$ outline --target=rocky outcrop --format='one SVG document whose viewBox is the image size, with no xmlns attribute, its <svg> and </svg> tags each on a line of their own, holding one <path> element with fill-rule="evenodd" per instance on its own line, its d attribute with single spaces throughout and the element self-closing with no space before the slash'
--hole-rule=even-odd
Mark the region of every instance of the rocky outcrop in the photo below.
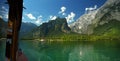
<svg viewBox="0 0 120 61">
<path fill-rule="evenodd" d="M 93 10 L 91 13 L 91 11 L 86 14 L 82 15 L 77 21 L 70 25 L 70 26 L 72 30 L 72 31 L 82 34 L 92 34 L 93 33 L 93 29 L 100 25 L 104 25 L 105 24 L 110 22 L 108 21 L 115 20 L 120 21 L 120 0 L 107 0 L 104 5 L 97 9 L 98 10 Z"/>
<path fill-rule="evenodd" d="M 70 33 L 70 29 L 71 30 L 68 26 L 67 22 L 65 18 L 58 18 L 55 20 L 50 20 L 49 22 L 45 23 L 44 23 L 35 29 L 31 32 L 33 35 L 33 37 L 45 37 L 49 35 L 52 35 L 50 36 L 55 35 L 56 35 L 64 33 Z"/>
</svg>

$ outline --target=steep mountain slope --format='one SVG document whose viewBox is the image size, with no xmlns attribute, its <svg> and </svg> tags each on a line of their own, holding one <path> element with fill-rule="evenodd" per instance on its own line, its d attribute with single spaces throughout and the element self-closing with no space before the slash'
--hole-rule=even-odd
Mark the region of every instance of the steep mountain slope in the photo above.
<svg viewBox="0 0 120 61">
<path fill-rule="evenodd" d="M 98 25 L 95 29 L 94 27 L 94 34 L 98 35 L 111 36 L 120 36 L 120 21 L 116 20 L 111 20 L 107 23 L 102 25 Z"/>
<path fill-rule="evenodd" d="M 6 37 L 6 33 L 7 34 L 6 32 L 7 28 L 7 22 L 5 22 L 1 17 L 0 19 L 0 38 Z"/>
<path fill-rule="evenodd" d="M 97 27 L 98 24 L 102 24 L 101 25 L 109 22 L 110 20 L 115 19 L 119 21 L 120 21 L 120 0 L 107 0 L 107 2 L 101 7 L 96 15 L 96 17 L 93 22 L 94 25 L 95 23 Z"/>
<path fill-rule="evenodd" d="M 113 22 L 113 24 L 117 24 L 119 23 L 116 23 L 120 21 L 120 0 L 107 0 L 105 4 L 98 9 L 97 10 L 93 10 L 92 13 L 89 13 L 85 14 L 78 19 L 77 21 L 72 24 L 71 29 L 75 32 L 83 34 L 94 34 L 92 33 L 96 34 L 101 32 L 104 33 L 104 31 L 102 32 L 101 30 L 106 30 L 106 33 L 108 28 L 105 26 L 108 26 L 113 27 L 111 29 L 115 27 L 116 28 L 116 26 L 112 25 L 111 26 L 111 22 Z M 117 30 L 119 30 L 120 32 L 120 29 L 116 29 Z"/>
<path fill-rule="evenodd" d="M 112 35 L 110 36 L 116 36 L 114 35 L 120 36 L 119 34 L 120 34 L 119 30 L 120 32 L 120 26 L 119 28 L 120 24 L 119 26 L 120 22 L 120 0 L 108 0 L 99 10 L 97 14 L 95 19 L 94 20 L 93 25 L 95 29 L 93 30 L 94 32 L 94 34 L 100 34 L 100 33 L 104 35 L 110 35 L 108 36 Z"/>
<path fill-rule="evenodd" d="M 78 20 L 71 24 L 70 23 L 70 27 L 72 30 L 73 31 L 77 33 L 83 34 L 87 34 L 89 30 L 88 31 L 88 27 L 91 23 L 92 25 L 92 20 L 94 19 L 96 14 L 98 10 L 96 9 L 96 5 L 92 10 L 85 11 L 87 12 L 81 16 Z"/>
<path fill-rule="evenodd" d="M 65 33 L 70 33 L 71 29 L 69 28 L 65 18 L 58 18 L 55 20 L 50 20 L 49 22 L 45 23 L 44 23 L 38 27 L 34 29 L 34 30 L 29 33 L 29 36 L 27 34 L 27 37 L 35 37 L 35 38 L 40 37 L 52 36 L 56 36 L 61 35 Z"/>
</svg>

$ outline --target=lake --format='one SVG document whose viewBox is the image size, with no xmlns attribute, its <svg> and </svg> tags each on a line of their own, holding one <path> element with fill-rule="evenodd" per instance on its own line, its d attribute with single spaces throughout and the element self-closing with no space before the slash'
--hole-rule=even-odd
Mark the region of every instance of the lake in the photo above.
<svg viewBox="0 0 120 61">
<path fill-rule="evenodd" d="M 35 41 L 31 40 L 22 40 L 19 45 L 22 49 L 24 53 L 27 57 L 29 61 L 120 61 L 120 41 L 93 41 L 90 42 L 86 41 L 83 42 L 79 41 L 68 41 L 70 42 L 63 41 L 65 42 L 61 41 L 57 41 L 47 42 L 42 42 L 34 40 Z M 0 41 L 0 61 L 4 61 L 5 51 L 5 41 Z"/>
</svg>

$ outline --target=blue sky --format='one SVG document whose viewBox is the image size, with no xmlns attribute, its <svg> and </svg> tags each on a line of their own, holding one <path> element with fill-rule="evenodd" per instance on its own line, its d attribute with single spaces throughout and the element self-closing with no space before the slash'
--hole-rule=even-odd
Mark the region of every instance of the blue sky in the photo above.
<svg viewBox="0 0 120 61">
<path fill-rule="evenodd" d="M 24 9 L 23 14 L 23 22 L 31 22 L 36 24 L 39 25 L 44 22 L 46 22 L 51 19 L 52 20 L 56 18 L 56 17 L 69 18 L 70 18 L 68 22 L 70 22 L 74 21 L 79 18 L 79 17 L 85 13 L 85 8 L 94 7 L 96 4 L 97 8 L 98 8 L 104 4 L 106 0 L 24 0 L 24 7 L 28 8 L 26 9 Z M 1 0 L 0 8 L 5 8 L 3 7 L 5 4 L 2 5 L 2 1 Z M 7 10 L 6 6 L 5 7 Z"/>
</svg>

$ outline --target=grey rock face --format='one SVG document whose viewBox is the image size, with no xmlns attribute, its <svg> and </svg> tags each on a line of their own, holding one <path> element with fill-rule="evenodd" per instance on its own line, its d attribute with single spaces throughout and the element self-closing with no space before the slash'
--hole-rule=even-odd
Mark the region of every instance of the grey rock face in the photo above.
<svg viewBox="0 0 120 61">
<path fill-rule="evenodd" d="M 70 26 L 72 30 L 72 31 L 83 34 L 92 34 L 93 33 L 93 29 L 96 27 L 98 26 L 96 25 L 102 25 L 109 22 L 109 21 L 114 19 L 120 21 L 120 0 L 107 0 L 104 5 L 97 9 L 98 10 L 93 10 L 89 12 L 82 15 L 79 19 L 74 22 L 75 23 L 70 24 Z"/>
</svg>

